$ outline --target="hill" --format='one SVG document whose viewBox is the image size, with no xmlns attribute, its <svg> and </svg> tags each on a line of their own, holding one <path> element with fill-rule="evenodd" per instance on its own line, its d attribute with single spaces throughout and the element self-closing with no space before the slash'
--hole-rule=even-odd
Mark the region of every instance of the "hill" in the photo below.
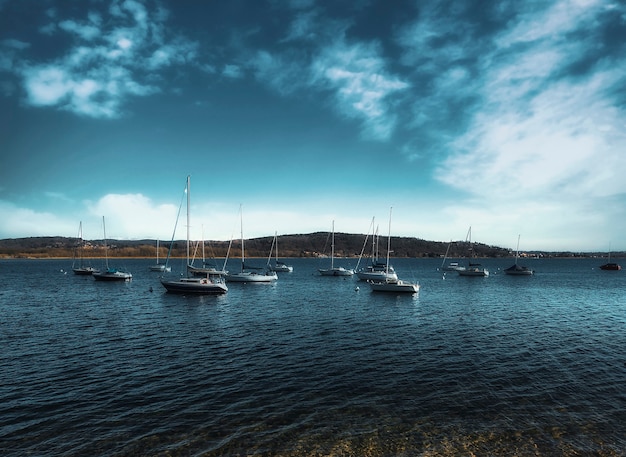
<svg viewBox="0 0 626 457">
<path fill-rule="evenodd" d="M 62 237 L 31 237 L 0 240 L 0 257 L 9 258 L 42 258 L 71 257 L 79 242 L 78 238 Z M 330 232 L 316 232 L 316 233 L 284 235 L 278 237 L 279 253 L 281 257 L 315 257 L 330 254 Z M 391 237 L 392 257 L 443 257 L 448 246 L 447 242 L 429 241 L 411 237 Z M 154 257 L 156 240 L 107 240 L 109 257 Z M 358 257 L 364 248 L 365 235 L 359 234 L 335 233 L 335 256 L 340 257 Z M 268 257 L 273 237 L 245 239 L 246 257 Z M 476 257 L 506 257 L 511 255 L 511 250 L 500 247 L 474 243 L 473 247 Z M 205 256 L 221 258 L 225 257 L 231 243 L 223 241 L 205 241 Z M 84 256 L 89 257 L 104 257 L 104 240 L 84 240 Z M 457 241 L 450 246 L 449 257 L 467 256 L 470 247 L 465 241 Z M 175 240 L 172 245 L 172 257 L 181 257 L 185 255 L 185 240 Z M 235 240 L 231 244 L 230 257 L 237 257 L 241 255 L 241 241 Z M 161 242 L 160 257 L 166 257 L 170 242 Z M 381 237 L 381 255 L 386 255 L 386 237 Z M 371 236 L 365 249 L 365 256 L 371 252 Z M 196 257 L 201 257 L 201 246 L 196 246 L 191 249 L 196 251 Z"/>
</svg>

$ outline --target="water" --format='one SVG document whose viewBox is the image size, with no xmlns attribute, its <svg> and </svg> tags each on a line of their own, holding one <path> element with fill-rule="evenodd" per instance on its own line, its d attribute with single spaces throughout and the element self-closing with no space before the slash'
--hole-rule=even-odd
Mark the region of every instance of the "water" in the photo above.
<svg viewBox="0 0 626 457">
<path fill-rule="evenodd" d="M 166 294 L 155 273 L 147 270 L 153 259 L 122 261 L 135 277 L 131 283 L 102 283 L 72 274 L 68 260 L 0 260 L 0 453 L 18 456 L 126 456 L 255 455 L 288 456 L 435 456 L 501 455 L 626 456 L 626 272 L 602 272 L 597 260 L 539 260 L 523 262 L 538 271 L 533 277 L 510 277 L 500 273 L 512 260 L 486 260 L 492 274 L 489 278 L 470 278 L 438 272 L 439 260 L 398 259 L 393 263 L 401 278 L 420 280 L 420 294 L 403 296 L 370 293 L 368 286 L 355 279 L 316 276 L 319 259 L 293 259 L 294 273 L 281 273 L 276 285 L 230 284 L 227 295 L 191 297 Z"/>
</svg>

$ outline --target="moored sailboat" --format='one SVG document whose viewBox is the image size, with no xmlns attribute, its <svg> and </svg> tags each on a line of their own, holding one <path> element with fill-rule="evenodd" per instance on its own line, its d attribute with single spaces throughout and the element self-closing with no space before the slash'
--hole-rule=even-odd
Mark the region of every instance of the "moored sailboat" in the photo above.
<svg viewBox="0 0 626 457">
<path fill-rule="evenodd" d="M 334 264 L 335 237 L 334 226 L 334 219 L 332 223 L 331 238 L 331 263 L 330 268 L 324 269 L 318 269 L 319 273 L 323 276 L 350 276 L 354 275 L 354 270 L 343 267 L 336 267 Z"/>
<path fill-rule="evenodd" d="M 114 268 L 109 266 L 108 257 L 108 251 L 106 235 L 105 220 L 104 215 L 102 219 L 103 223 L 104 242 L 105 260 L 105 269 L 98 271 L 94 271 L 92 275 L 93 275 L 94 279 L 100 281 L 132 281 L 132 275 L 131 273 L 119 268 Z"/>
<path fill-rule="evenodd" d="M 419 284 L 406 281 L 396 278 L 395 279 L 387 278 L 383 280 L 372 280 L 368 281 L 373 292 L 382 292 L 405 293 L 415 293 L 419 292 Z M 392 208 L 390 208 L 389 221 L 389 230 L 387 246 L 386 265 L 388 269 L 391 249 L 390 245 L 391 233 L 391 220 Z"/>
<path fill-rule="evenodd" d="M 611 262 L 611 249 L 609 245 L 608 259 L 607 263 L 604 264 L 599 267 L 601 270 L 610 271 L 617 271 L 621 270 L 621 266 L 615 262 Z"/>
<path fill-rule="evenodd" d="M 190 251 L 189 247 L 190 243 L 190 176 L 187 176 L 185 191 L 187 198 L 187 220 L 186 261 L 185 276 L 175 279 L 168 279 L 162 278 L 161 283 L 169 293 L 188 294 L 222 294 L 228 291 L 222 275 L 212 275 L 207 273 L 204 277 L 190 277 L 188 268 L 190 257 Z"/>
<path fill-rule="evenodd" d="M 466 237 L 466 241 L 469 241 L 470 257 L 468 264 L 468 266 L 462 269 L 458 269 L 457 272 L 460 276 L 483 277 L 489 276 L 489 271 L 485 268 L 479 263 L 471 262 L 474 257 L 474 251 L 471 239 L 471 226 L 470 226 Z"/>
<path fill-rule="evenodd" d="M 241 248 L 241 271 L 234 273 L 226 273 L 226 279 L 228 282 L 251 283 L 270 283 L 276 281 L 278 278 L 276 271 L 269 271 L 268 267 L 262 268 L 253 268 L 245 265 L 245 255 L 243 231 L 243 218 L 242 209 L 240 206 Z M 262 272 L 256 270 L 264 270 Z"/>
<path fill-rule="evenodd" d="M 79 224 L 79 228 L 78 237 L 77 241 L 78 245 L 74 252 L 74 257 L 72 265 L 73 274 L 85 276 L 88 275 L 92 275 L 96 269 L 90 265 L 85 264 L 83 256 L 84 243 L 82 231 L 82 220 Z M 78 261 L 76 257 L 77 257 L 78 255 Z"/>
<path fill-rule="evenodd" d="M 519 251 L 519 247 L 520 235 L 518 235 L 518 239 L 516 251 L 515 264 L 510 267 L 505 269 L 504 272 L 505 274 L 509 275 L 526 276 L 533 275 L 534 271 L 526 266 L 522 266 L 518 265 Z"/>
</svg>

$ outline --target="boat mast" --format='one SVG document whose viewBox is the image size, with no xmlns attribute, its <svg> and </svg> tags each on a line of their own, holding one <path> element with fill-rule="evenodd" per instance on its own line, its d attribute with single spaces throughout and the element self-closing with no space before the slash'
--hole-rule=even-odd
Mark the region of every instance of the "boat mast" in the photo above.
<svg viewBox="0 0 626 457">
<path fill-rule="evenodd" d="M 519 252 L 519 248 L 520 236 L 522 235 L 518 234 L 518 239 L 516 251 L 515 264 L 517 267 Z"/>
<path fill-rule="evenodd" d="M 331 245 L 331 271 L 334 267 L 334 245 L 335 241 L 334 232 L 334 219 L 332 222 L 332 226 Z"/>
<path fill-rule="evenodd" d="M 187 228 L 186 233 L 187 239 L 186 246 L 187 268 L 187 272 L 189 267 L 190 249 L 190 192 L 190 177 L 188 174 L 187 179 L 186 189 L 187 197 Z"/>
<path fill-rule="evenodd" d="M 242 207 L 240 204 L 240 225 L 241 243 L 241 247 L 242 269 L 242 273 L 244 272 L 245 266 L 244 244 L 243 227 L 243 222 Z"/>
<path fill-rule="evenodd" d="M 385 273 L 387 273 L 388 275 L 389 265 L 390 247 L 391 227 L 391 223 L 392 207 L 390 207 L 389 219 L 388 236 L 387 251 L 386 266 Z"/>
<path fill-rule="evenodd" d="M 104 241 L 105 261 L 105 265 L 108 271 L 109 268 L 108 261 L 107 243 L 106 240 L 106 230 L 105 223 L 105 219 L 104 215 L 102 219 L 103 221 L 103 227 Z"/>
</svg>

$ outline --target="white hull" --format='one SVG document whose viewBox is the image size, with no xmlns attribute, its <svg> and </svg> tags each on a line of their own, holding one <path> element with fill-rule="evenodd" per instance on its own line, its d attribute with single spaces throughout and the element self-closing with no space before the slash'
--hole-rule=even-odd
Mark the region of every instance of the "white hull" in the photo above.
<svg viewBox="0 0 626 457">
<path fill-rule="evenodd" d="M 419 292 L 419 285 L 401 280 L 393 281 L 380 282 L 370 281 L 371 290 L 375 292 L 383 292 L 406 293 L 415 293 Z"/>
<path fill-rule="evenodd" d="M 130 273 L 117 270 L 113 269 L 108 270 L 103 272 L 97 271 L 92 274 L 95 280 L 104 281 L 132 281 L 132 274 Z"/>
<path fill-rule="evenodd" d="M 172 293 L 191 294 L 219 294 L 226 293 L 228 289 L 223 280 L 219 279 L 203 278 L 179 278 L 181 279 L 171 281 L 163 280 L 161 282 L 168 292 Z"/>
<path fill-rule="evenodd" d="M 171 267 L 167 267 L 163 264 L 160 264 L 156 265 L 150 266 L 150 271 L 161 272 L 169 272 L 171 271 Z"/>
<path fill-rule="evenodd" d="M 489 276 L 489 272 L 487 269 L 476 267 L 470 267 L 462 270 L 458 270 L 458 274 L 461 276 L 468 276 L 485 277 Z"/>
<path fill-rule="evenodd" d="M 239 273 L 227 274 L 225 279 L 229 282 L 238 282 L 247 283 L 251 282 L 260 283 L 267 283 L 272 282 L 277 280 L 279 278 L 275 272 L 272 273 L 262 274 L 254 272 L 241 272 Z"/>
<path fill-rule="evenodd" d="M 397 274 L 393 271 L 386 272 L 384 271 L 365 271 L 361 270 L 361 271 L 356 272 L 356 274 L 360 280 L 370 281 L 381 281 L 394 280 L 398 280 Z"/>
<path fill-rule="evenodd" d="M 346 269 L 342 267 L 334 267 L 336 268 L 324 269 L 318 269 L 319 273 L 323 276 L 350 276 L 354 275 L 354 271 L 350 269 Z"/>
</svg>

